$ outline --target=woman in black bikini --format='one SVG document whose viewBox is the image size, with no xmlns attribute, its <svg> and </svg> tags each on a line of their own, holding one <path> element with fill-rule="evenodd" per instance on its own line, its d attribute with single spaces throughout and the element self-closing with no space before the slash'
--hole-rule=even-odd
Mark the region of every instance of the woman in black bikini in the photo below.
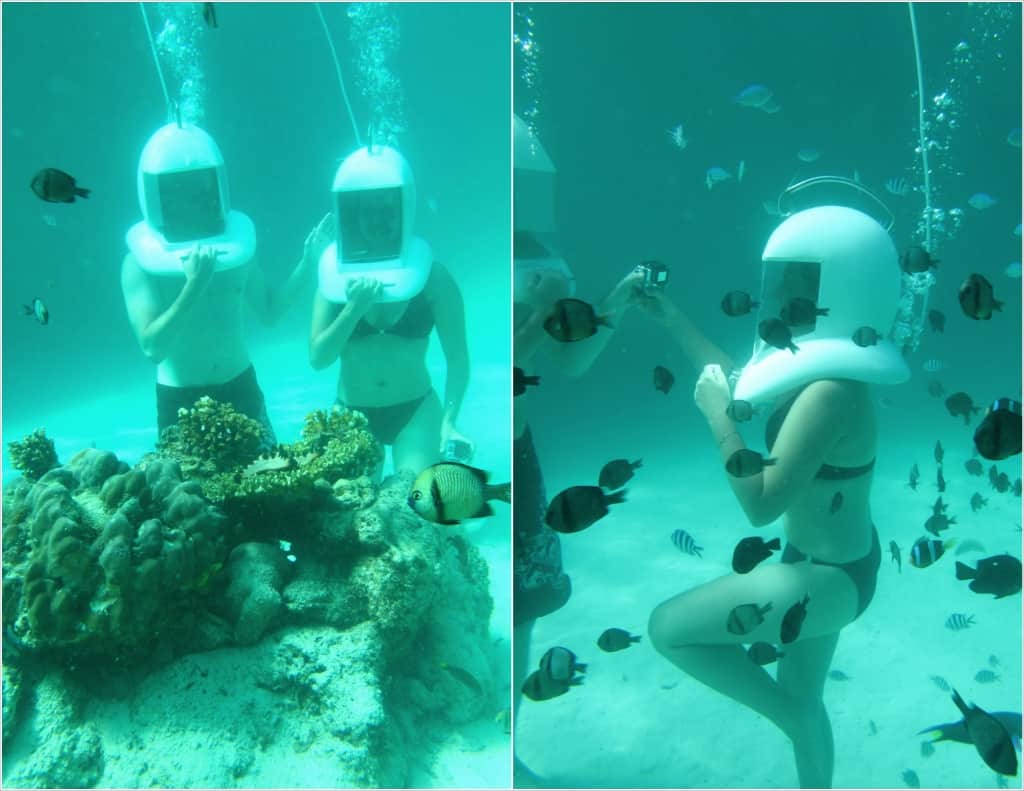
<svg viewBox="0 0 1024 791">
<path fill-rule="evenodd" d="M 821 693 L 841 629 L 863 613 L 874 593 L 881 552 L 869 505 L 876 449 L 876 428 L 868 382 L 897 383 L 910 375 L 894 347 L 869 351 L 861 358 L 855 346 L 843 347 L 846 318 L 811 320 L 809 328 L 792 327 L 798 352 L 774 359 L 779 368 L 818 359 L 815 343 L 825 343 L 818 375 L 807 371 L 775 384 L 776 406 L 767 426 L 767 446 L 776 463 L 749 477 L 727 476 L 733 492 L 754 527 L 763 527 L 782 517 L 787 543 L 779 562 L 764 561 L 747 574 L 728 574 L 661 603 L 650 616 L 649 633 L 656 650 L 691 676 L 770 719 L 792 740 L 801 787 L 831 787 L 833 768 L 833 739 Z M 726 355 L 703 337 L 690 321 L 660 293 L 648 297 L 646 308 L 670 330 L 700 373 L 694 401 L 707 420 L 722 465 L 746 444 L 726 411 L 733 397 L 725 374 L 734 367 Z M 866 323 L 892 321 L 900 288 L 895 250 L 883 229 L 871 220 L 840 213 L 838 219 L 852 223 L 855 231 L 842 242 L 868 261 L 862 286 L 879 305 Z M 776 305 L 800 296 L 824 307 L 839 301 L 839 290 L 826 291 L 822 280 L 831 263 L 828 253 L 802 262 L 774 263 L 766 247 L 765 263 L 783 271 Z M 783 646 L 776 678 L 749 658 L 743 644 L 758 642 L 780 644 L 783 617 L 809 595 L 799 638 Z M 760 608 L 771 602 L 763 622 L 741 636 L 726 629 L 731 610 L 741 604 L 756 603 Z M 834 255 L 846 263 L 859 257 L 845 248 Z M 881 377 L 863 362 L 870 354 L 878 369 L 888 369 Z M 751 365 L 776 352 L 764 347 Z M 848 373 L 839 376 L 841 358 L 845 352 Z M 759 319 L 774 315 L 771 307 L 763 306 Z M 884 296 L 892 290 L 893 301 L 887 313 Z M 800 276 L 813 269 L 813 279 Z"/>
</svg>

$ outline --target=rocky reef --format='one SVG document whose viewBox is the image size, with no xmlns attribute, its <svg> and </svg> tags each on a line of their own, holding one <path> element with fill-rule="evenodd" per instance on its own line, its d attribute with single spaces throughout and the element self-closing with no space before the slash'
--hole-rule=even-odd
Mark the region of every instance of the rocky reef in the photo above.
<svg viewBox="0 0 1024 791">
<path fill-rule="evenodd" d="M 49 699 L 123 695 L 154 675 L 213 652 L 260 653 L 256 684 L 282 708 L 300 712 L 309 732 L 289 727 L 260 737 L 269 744 L 287 736 L 333 755 L 339 773 L 318 784 L 403 785 L 408 781 L 410 757 L 429 743 L 427 721 L 442 729 L 492 715 L 499 709 L 488 624 L 491 610 L 486 563 L 462 531 L 423 521 L 405 504 L 411 481 L 396 476 L 378 487 L 369 478 L 382 454 L 361 413 L 322 410 L 308 415 L 300 441 L 260 458 L 256 453 L 258 433 L 229 408 L 206 399 L 182 414 L 177 432 L 166 433 L 157 451 L 131 467 L 108 451 L 89 449 L 31 479 L 28 474 L 5 487 L 3 502 L 4 727 L 4 746 L 46 737 L 39 696 L 25 694 L 26 688 L 63 690 Z M 104 784 L 104 744 L 98 733 L 82 731 L 76 745 L 55 746 L 51 768 L 33 771 L 62 785 Z M 91 769 L 74 784 L 60 772 L 61 754 L 78 751 Z M 41 782 L 5 771 L 5 781 L 36 786 Z M 228 780 L 238 782 L 248 771 L 243 760 Z M 61 703 L 69 723 L 77 709 Z M 182 785 L 168 775 L 159 784 Z"/>
</svg>

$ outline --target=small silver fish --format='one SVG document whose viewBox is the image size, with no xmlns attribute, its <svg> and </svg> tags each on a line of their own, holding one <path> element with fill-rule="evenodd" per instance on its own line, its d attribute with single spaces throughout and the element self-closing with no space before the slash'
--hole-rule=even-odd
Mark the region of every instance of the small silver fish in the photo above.
<svg viewBox="0 0 1024 791">
<path fill-rule="evenodd" d="M 999 676 L 991 670 L 987 669 L 982 669 L 977 672 L 974 677 L 977 682 L 982 683 L 992 683 L 999 680 L 1001 676 Z"/>
<path fill-rule="evenodd" d="M 928 676 L 942 692 L 950 692 L 950 687 L 947 681 L 943 677 L 936 675 Z"/>
<path fill-rule="evenodd" d="M 667 133 L 674 146 L 680 150 L 684 150 L 687 145 L 687 140 L 684 134 L 683 124 L 678 124 L 678 125 L 668 130 Z"/>
<path fill-rule="evenodd" d="M 682 529 L 677 529 L 672 534 L 671 538 L 672 542 L 679 550 L 698 557 L 702 558 L 703 547 L 699 546 L 691 535 Z"/>
<path fill-rule="evenodd" d="M 975 623 L 973 615 L 967 615 L 960 613 L 954 613 L 949 616 L 945 622 L 946 628 L 955 631 L 960 631 L 968 628 Z"/>
</svg>

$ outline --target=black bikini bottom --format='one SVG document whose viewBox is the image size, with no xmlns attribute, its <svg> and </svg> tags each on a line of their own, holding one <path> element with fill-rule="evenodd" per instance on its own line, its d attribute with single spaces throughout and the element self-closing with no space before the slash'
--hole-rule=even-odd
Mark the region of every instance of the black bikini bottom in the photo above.
<svg viewBox="0 0 1024 791">
<path fill-rule="evenodd" d="M 434 391 L 430 390 L 421 397 L 396 404 L 380 407 L 368 407 L 353 405 L 348 405 L 352 409 L 357 410 L 365 414 L 368 420 L 371 433 L 384 445 L 393 445 L 399 433 L 409 422 L 419 407 Z"/>
<path fill-rule="evenodd" d="M 812 558 L 811 562 L 820 565 L 837 567 L 846 572 L 855 585 L 858 595 L 858 605 L 855 618 L 860 616 L 864 612 L 874 595 L 877 581 L 877 576 L 881 560 L 881 553 L 880 544 L 876 528 L 872 524 L 872 545 L 869 553 L 861 559 L 845 563 L 834 563 Z M 781 563 L 795 563 L 805 560 L 808 556 L 787 542 L 781 557 Z"/>
</svg>

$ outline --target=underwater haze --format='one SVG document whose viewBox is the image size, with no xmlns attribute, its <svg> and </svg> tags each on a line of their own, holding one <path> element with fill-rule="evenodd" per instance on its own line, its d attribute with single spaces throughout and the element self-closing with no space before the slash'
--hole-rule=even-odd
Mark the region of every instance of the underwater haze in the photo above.
<svg viewBox="0 0 1024 791">
<path fill-rule="evenodd" d="M 780 222 L 776 202 L 787 185 L 819 174 L 854 179 L 880 197 L 895 217 L 891 235 L 898 251 L 923 242 L 923 175 L 918 156 L 917 74 L 907 3 L 540 3 L 516 8 L 515 32 L 532 31 L 535 54 L 516 53 L 514 108 L 531 123 L 557 169 L 556 202 L 560 249 L 577 279 L 577 297 L 597 304 L 639 261 L 661 260 L 671 269 L 666 293 L 710 339 L 743 366 L 756 342 L 757 312 L 732 319 L 721 311 L 722 296 L 735 288 L 758 298 L 765 241 Z M 1000 493 L 964 468 L 975 453 L 971 438 L 987 406 L 997 397 L 1021 398 L 1021 6 L 1008 3 L 915 4 L 923 73 L 933 220 L 931 252 L 939 262 L 927 306 L 946 317 L 942 332 L 922 316 L 919 346 L 905 356 L 913 375 L 904 385 L 872 387 L 879 433 L 871 509 L 884 551 L 876 595 L 866 613 L 842 631 L 824 694 L 835 735 L 835 787 L 1020 787 L 1020 778 L 997 778 L 970 745 L 943 740 L 930 755 L 918 732 L 961 715 L 931 676 L 938 676 L 986 711 L 1021 711 L 1021 595 L 995 600 L 954 579 L 952 556 L 922 570 L 906 562 L 937 497 L 935 441 L 945 447 L 945 501 L 958 522 L 942 537 L 981 543 L 955 559 L 970 564 L 1002 552 L 1021 558 L 1021 490 Z M 613 459 L 642 460 L 622 502 L 586 531 L 559 536 L 573 597 L 558 611 L 537 621 L 531 641 L 529 667 L 553 646 L 567 647 L 587 666 L 584 683 L 549 701 L 523 700 L 516 729 L 516 756 L 546 783 L 558 787 L 796 787 L 792 745 L 771 722 L 695 681 L 653 650 L 646 630 L 651 611 L 666 599 L 730 572 L 733 548 L 744 535 L 780 536 L 781 524 L 754 531 L 737 503 L 693 394 L 697 376 L 675 342 L 639 309 L 619 321 L 603 354 L 581 379 L 567 379 L 550 365 L 535 365 L 541 384 L 528 390 L 530 424 L 549 499 L 571 485 L 595 485 L 602 465 Z M 958 304 L 958 288 L 971 272 L 986 276 L 1004 307 L 988 321 L 971 321 Z M 604 653 L 595 642 L 611 626 L 643 638 L 622 652 Z M 943 398 L 964 390 L 982 410 L 968 421 L 949 415 Z M 762 453 L 765 414 L 738 427 L 749 447 Z M 702 558 L 681 550 L 671 538 L 681 528 L 703 547 Z M 667 395 L 654 389 L 654 366 L 668 367 L 676 381 Z M 994 464 L 1013 481 L 1022 477 L 1019 454 Z M 946 627 L 955 612 L 974 618 L 967 631 Z M 889 559 L 890 540 L 903 548 L 902 572 Z M 907 485 L 913 464 L 922 472 L 916 492 Z M 976 491 L 988 501 L 976 513 L 969 504 Z M 940 382 L 946 396 L 929 395 L 931 382 Z"/>
<path fill-rule="evenodd" d="M 281 287 L 300 259 L 307 234 L 332 207 L 331 187 L 338 164 L 358 148 L 315 3 L 7 3 L 3 4 L 3 271 L 3 483 L 18 486 L 8 444 L 44 427 L 62 465 L 85 448 L 112 452 L 130 467 L 155 448 L 156 436 L 155 367 L 144 357 L 129 324 L 119 280 L 127 230 L 142 219 L 136 183 L 140 155 L 149 137 L 170 119 L 140 9 L 143 5 L 154 34 L 191 43 L 177 54 L 191 85 L 173 73 L 170 55 L 160 49 L 171 97 L 217 141 L 226 163 L 231 205 L 255 223 L 258 261 L 271 288 Z M 415 569 L 456 579 L 432 579 L 431 599 L 410 615 L 430 624 L 399 647 L 403 666 L 374 659 L 394 649 L 358 627 L 336 632 L 293 628 L 269 632 L 257 646 L 224 648 L 156 662 L 160 669 L 119 682 L 112 664 L 90 680 L 82 662 L 57 660 L 75 679 L 41 661 L 41 679 L 29 670 L 39 645 L 4 614 L 4 784 L 22 786 L 321 787 L 359 785 L 502 787 L 508 786 L 509 506 L 497 501 L 494 516 L 455 527 L 428 525 L 415 540 L 438 541 L 443 560 L 415 557 Z M 490 473 L 493 484 L 509 480 L 510 342 L 510 5 L 485 3 L 327 4 L 320 6 L 337 51 L 359 134 L 364 140 L 381 90 L 389 90 L 402 125 L 395 138 L 416 179 L 415 230 L 456 279 L 464 300 L 471 373 L 457 426 L 476 446 L 472 464 Z M 314 284 L 311 277 L 286 315 L 270 328 L 246 316 L 245 338 L 279 443 L 297 442 L 307 413 L 332 407 L 337 390 L 338 363 L 316 372 L 309 365 L 309 340 Z M 29 186 L 42 168 L 62 169 L 92 193 L 71 203 L 43 202 Z M 291 698 L 260 675 L 297 659 L 307 688 Z M 435 333 L 426 360 L 435 387 L 444 393 L 445 358 Z M 325 561 L 295 542 L 298 574 Z M 56 700 L 57 716 L 33 711 L 32 687 L 42 700 Z M 404 542 L 383 555 L 410 564 L 416 551 Z M 395 520 L 419 522 L 395 494 Z M 340 586 L 329 580 L 316 595 L 343 599 Z M 48 323 L 25 311 L 36 299 L 46 306 Z M 220 568 L 219 561 L 195 584 L 201 589 Z M 203 23 L 206 6 L 213 6 L 217 26 Z M 386 57 L 386 74 L 370 73 Z M 290 522 L 272 527 L 286 537 Z M 93 615 L 111 605 L 92 603 Z"/>
</svg>

